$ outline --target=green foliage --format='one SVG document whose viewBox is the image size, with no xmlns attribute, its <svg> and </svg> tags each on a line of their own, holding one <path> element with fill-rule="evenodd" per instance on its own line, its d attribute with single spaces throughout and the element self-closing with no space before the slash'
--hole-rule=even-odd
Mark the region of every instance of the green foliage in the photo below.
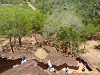
<svg viewBox="0 0 100 75">
<path fill-rule="evenodd" d="M 38 9 L 39 10 L 43 13 L 45 14 L 49 14 L 49 15 L 44 23 L 44 27 L 43 31 L 44 31 L 43 33 L 45 37 L 47 37 L 52 33 L 54 33 L 59 30 L 60 27 L 68 26 L 73 25 L 77 25 L 75 26 L 81 27 L 88 24 L 92 24 L 100 29 L 100 18 L 99 20 L 100 14 L 99 15 L 100 5 L 100 1 L 98 0 L 93 1 L 95 0 L 36 0 L 35 3 L 35 4 Z"/>
<path fill-rule="evenodd" d="M 41 13 L 37 11 L 35 14 L 33 21 L 33 29 L 35 29 L 37 31 L 42 32 L 42 30 L 44 26 L 43 24 L 46 18 L 46 15 L 42 14 Z"/>
<path fill-rule="evenodd" d="M 23 0 L 0 0 L 1 4 L 22 4 L 26 1 Z"/>
<path fill-rule="evenodd" d="M 37 30 L 38 31 L 42 31 L 43 25 L 43 23 L 45 19 L 45 15 L 44 15 L 37 11 L 34 11 L 30 9 L 25 9 L 19 6 L 0 6 L 0 24 L 1 22 L 0 26 L 1 30 L 0 30 L 2 34 L 9 34 L 10 36 L 10 33 L 16 35 L 21 34 L 19 35 L 23 35 L 22 36 L 27 34 L 28 33 L 33 29 Z"/>
<path fill-rule="evenodd" d="M 41 13 L 46 14 L 51 12 L 51 8 L 48 4 L 47 2 L 49 1 L 44 0 L 46 1 L 40 0 L 36 0 L 35 2 L 35 6 L 39 9 Z"/>
<path fill-rule="evenodd" d="M 99 0 L 96 0 L 94 1 L 94 0 L 89 0 L 88 1 L 86 0 L 85 1 L 83 0 L 82 2 L 81 0 L 78 0 L 77 4 L 78 3 L 76 6 L 77 10 L 76 13 L 78 13 L 82 17 L 83 21 L 84 24 L 92 23 L 93 25 L 95 25 L 95 26 L 99 26 L 100 23 L 100 19 L 99 18 L 100 17 L 99 10 L 100 10 L 100 1 Z M 77 0 L 76 0 L 77 1 Z"/>
<path fill-rule="evenodd" d="M 57 34 L 58 40 L 62 41 L 62 45 L 66 46 L 65 47 L 69 44 L 72 44 L 73 47 L 72 48 L 73 51 L 77 50 L 81 41 L 81 38 L 79 33 L 72 27 L 63 27 L 62 29 L 62 26 Z"/>
<path fill-rule="evenodd" d="M 7 34 L 9 36 L 14 35 L 12 34 L 15 33 L 10 31 L 14 31 L 14 24 L 13 26 L 14 22 L 13 23 L 14 19 L 13 16 L 15 15 L 11 14 L 10 15 L 9 9 L 5 10 L 7 9 L 0 7 L 0 17 L 1 15 L 0 21 L 1 25 L 0 23 L 0 28 L 3 30 L 0 30 L 1 32 L 1 34 Z M 12 10 L 11 13 L 13 13 Z M 6 17 L 6 15 L 7 15 L 7 16 Z"/>
<path fill-rule="evenodd" d="M 34 16 L 34 12 L 31 11 L 33 10 L 27 10 L 21 7 L 17 6 L 1 6 L 0 9 L 0 16 L 1 16 L 0 20 L 1 24 L 0 25 L 2 29 L 2 34 L 15 35 L 19 34 L 24 35 L 28 33 L 32 28 L 32 24 L 33 24 L 32 20 L 35 18 L 30 16 Z"/>
<path fill-rule="evenodd" d="M 12 50 L 12 52 L 14 52 L 13 49 L 14 44 L 13 46 L 12 44 L 12 40 L 10 39 L 14 36 L 15 37 L 17 36 L 19 40 L 18 40 L 19 42 L 20 47 L 22 45 L 21 40 L 22 37 L 26 35 L 30 32 L 31 32 L 33 28 L 34 28 L 34 29 L 39 31 L 41 29 L 42 31 L 42 25 L 43 19 L 42 14 L 38 13 L 40 12 L 34 11 L 31 9 L 26 9 L 22 7 L 18 6 L 0 6 L 0 27 L 1 31 L 0 29 L 0 34 L 5 35 L 8 37 L 9 37 L 10 41 L 10 45 Z"/>
<path fill-rule="evenodd" d="M 32 10 L 28 10 L 20 8 L 21 9 L 16 10 L 15 15 L 15 23 L 17 30 L 17 34 L 25 35 L 31 31 L 32 29 L 33 22 L 32 22 L 34 18 L 34 14 L 36 13 L 32 12 Z M 33 16 L 33 17 L 32 18 L 32 16 Z"/>
<path fill-rule="evenodd" d="M 96 34 L 96 32 L 99 32 L 100 31 L 98 27 L 97 27 L 92 24 L 87 24 L 89 25 L 85 25 L 80 31 L 81 35 L 82 36 L 86 38 L 89 36 Z"/>
</svg>

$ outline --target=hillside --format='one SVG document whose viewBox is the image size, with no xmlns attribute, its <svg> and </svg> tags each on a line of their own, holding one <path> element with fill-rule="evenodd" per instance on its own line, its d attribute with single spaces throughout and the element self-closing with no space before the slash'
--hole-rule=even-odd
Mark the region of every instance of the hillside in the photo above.
<svg viewBox="0 0 100 75">
<path fill-rule="evenodd" d="M 3 75 L 7 75 L 9 74 L 16 75 L 64 75 L 68 74 L 69 75 L 74 75 L 72 74 L 78 75 L 82 74 L 83 75 L 92 75 L 99 74 L 100 70 L 100 55 L 99 57 L 100 51 L 100 4 L 100 0 L 49 0 L 0 0 L 0 74 Z"/>
<path fill-rule="evenodd" d="M 47 34 L 53 33 L 54 32 L 58 30 L 59 30 L 59 28 L 63 26 L 67 26 L 74 25 L 80 27 L 85 26 L 83 25 L 94 24 L 95 26 L 99 26 L 100 29 L 100 18 L 99 20 L 100 13 L 99 15 L 100 4 L 99 0 L 87 0 L 89 1 L 85 0 L 81 1 L 82 0 L 49 0 L 51 1 L 46 0 L 40 1 L 42 0 L 36 0 L 36 6 L 41 12 L 45 14 L 46 13 L 50 15 L 48 17 L 44 23 L 44 33 Z M 47 30 L 48 32 L 49 33 L 45 33 Z"/>
</svg>

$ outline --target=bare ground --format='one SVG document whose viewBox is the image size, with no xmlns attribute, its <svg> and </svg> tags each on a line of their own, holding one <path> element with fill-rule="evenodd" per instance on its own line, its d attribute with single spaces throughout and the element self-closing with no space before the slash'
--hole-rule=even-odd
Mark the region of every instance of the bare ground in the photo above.
<svg viewBox="0 0 100 75">
<path fill-rule="evenodd" d="M 95 49 L 95 45 L 99 45 L 100 43 L 100 41 L 96 41 L 92 40 L 93 41 L 87 41 L 85 45 L 85 49 L 86 47 L 85 52 L 87 53 L 83 54 L 82 55 L 82 56 L 88 59 L 96 68 L 100 66 L 99 63 L 100 65 L 100 49 Z M 81 48 L 83 46 L 82 44 Z"/>
<path fill-rule="evenodd" d="M 26 51 L 30 51 L 32 49 L 33 51 L 34 45 L 36 42 L 34 37 L 32 36 L 24 36 L 26 37 L 22 37 L 22 47 L 19 46 L 18 39 L 16 39 L 16 44 L 14 46 L 14 51 L 17 52 L 22 51 L 22 52 Z M 9 45 L 9 39 L 5 38 L 0 38 L 0 51 L 12 52 L 11 51 L 11 49 Z M 13 43 L 13 38 L 12 41 Z"/>
</svg>

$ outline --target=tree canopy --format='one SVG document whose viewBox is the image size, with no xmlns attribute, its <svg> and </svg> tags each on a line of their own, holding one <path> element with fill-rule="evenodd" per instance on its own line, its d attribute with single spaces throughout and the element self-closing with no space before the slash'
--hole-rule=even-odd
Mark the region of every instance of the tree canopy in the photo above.
<svg viewBox="0 0 100 75">
<path fill-rule="evenodd" d="M 58 41 L 59 39 L 62 43 L 62 45 L 66 50 L 66 47 L 71 47 L 69 48 L 75 52 L 78 50 L 79 46 L 80 43 L 82 39 L 81 40 L 80 33 L 76 31 L 73 27 L 61 27 L 58 33 L 57 32 Z"/>
</svg>

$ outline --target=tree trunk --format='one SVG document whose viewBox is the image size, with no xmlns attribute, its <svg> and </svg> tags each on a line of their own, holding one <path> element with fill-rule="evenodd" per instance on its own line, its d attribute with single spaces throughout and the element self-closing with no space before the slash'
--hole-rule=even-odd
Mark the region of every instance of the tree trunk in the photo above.
<svg viewBox="0 0 100 75">
<path fill-rule="evenodd" d="M 10 36 L 10 46 L 13 53 L 14 53 L 13 46 L 15 45 L 12 45 L 12 40 Z"/>
<path fill-rule="evenodd" d="M 65 53 L 67 53 L 67 46 L 65 46 Z"/>
<path fill-rule="evenodd" d="M 84 40 L 84 46 L 83 53 L 85 53 L 85 48 L 86 50 L 85 44 L 86 44 Z"/>
<path fill-rule="evenodd" d="M 72 44 L 70 40 L 69 46 L 71 51 L 72 51 Z"/>
<path fill-rule="evenodd" d="M 65 50 L 63 45 L 62 43 L 61 48 L 63 51 L 61 52 L 65 53 Z"/>
<path fill-rule="evenodd" d="M 72 55 L 72 42 L 70 40 L 69 45 L 69 47 Z"/>
<path fill-rule="evenodd" d="M 18 35 L 19 41 L 20 48 L 22 46 L 21 37 L 22 36 Z"/>
</svg>

